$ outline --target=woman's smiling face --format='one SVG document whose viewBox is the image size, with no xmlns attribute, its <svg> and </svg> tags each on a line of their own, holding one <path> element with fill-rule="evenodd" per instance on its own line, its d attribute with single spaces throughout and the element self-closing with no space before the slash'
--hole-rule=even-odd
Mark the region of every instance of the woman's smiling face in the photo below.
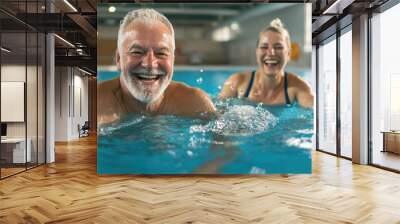
<svg viewBox="0 0 400 224">
<path fill-rule="evenodd" d="M 290 58 L 290 49 L 287 42 L 287 38 L 283 35 L 277 32 L 271 31 L 266 31 L 259 34 L 259 41 L 256 52 L 256 56 L 258 65 L 263 74 L 268 75 L 275 75 L 279 73 L 283 73 L 287 63 Z"/>
</svg>

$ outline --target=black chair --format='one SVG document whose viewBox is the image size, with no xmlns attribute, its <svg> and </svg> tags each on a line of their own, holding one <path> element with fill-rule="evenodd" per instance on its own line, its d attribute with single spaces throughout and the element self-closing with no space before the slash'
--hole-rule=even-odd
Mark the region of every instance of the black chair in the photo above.
<svg viewBox="0 0 400 224">
<path fill-rule="evenodd" d="M 90 125 L 89 121 L 85 121 L 84 125 L 81 128 L 79 124 L 78 125 L 79 138 L 82 137 L 87 137 L 89 134 Z"/>
</svg>

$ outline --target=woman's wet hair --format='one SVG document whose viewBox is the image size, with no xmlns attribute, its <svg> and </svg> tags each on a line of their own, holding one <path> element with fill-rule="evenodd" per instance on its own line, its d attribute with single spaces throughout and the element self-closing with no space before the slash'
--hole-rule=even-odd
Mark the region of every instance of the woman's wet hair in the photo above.
<svg viewBox="0 0 400 224">
<path fill-rule="evenodd" d="M 286 41 L 289 51 L 291 47 L 291 42 L 289 33 L 282 22 L 279 18 L 275 18 L 277 19 L 272 20 L 269 25 L 263 28 L 259 34 L 261 34 L 270 31 L 278 33 L 286 37 Z M 257 48 L 259 43 L 259 39 L 258 37 L 257 44 Z"/>
<path fill-rule="evenodd" d="M 162 14 L 153 9 L 145 8 L 141 8 L 143 9 L 138 9 L 132 10 L 126 14 L 122 21 L 121 21 L 118 32 L 118 38 L 117 40 L 118 48 L 121 49 L 122 35 L 124 31 L 125 28 L 131 23 L 135 21 L 150 22 L 150 23 L 159 22 L 167 26 L 171 33 L 173 42 L 173 48 L 175 48 L 175 41 L 174 30 L 172 25 L 168 19 Z"/>
</svg>

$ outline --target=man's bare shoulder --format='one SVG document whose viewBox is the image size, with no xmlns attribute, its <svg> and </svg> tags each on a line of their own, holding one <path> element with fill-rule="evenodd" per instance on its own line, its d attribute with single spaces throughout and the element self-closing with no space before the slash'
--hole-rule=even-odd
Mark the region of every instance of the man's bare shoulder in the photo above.
<svg viewBox="0 0 400 224">
<path fill-rule="evenodd" d="M 173 89 L 173 91 L 174 97 L 178 97 L 180 100 L 185 101 L 190 101 L 188 102 L 195 101 L 192 103 L 198 103 L 198 101 L 207 101 L 209 100 L 209 96 L 202 90 L 198 88 L 189 86 L 185 84 L 180 82 L 175 82 L 173 80 L 167 90 L 169 89 Z"/>
<path fill-rule="evenodd" d="M 117 94 L 120 90 L 120 86 L 119 77 L 113 79 L 102 82 L 98 84 L 97 89 L 98 100 L 100 108 L 108 108 L 112 106 L 115 107 L 114 103 L 115 104 L 117 100 L 116 97 L 116 92 Z"/>
<path fill-rule="evenodd" d="M 181 82 L 171 81 L 169 88 L 173 88 L 180 91 L 191 92 L 198 90 L 200 90 L 199 88 L 193 87 Z"/>
<path fill-rule="evenodd" d="M 101 95 L 106 95 L 113 92 L 114 91 L 119 88 L 120 88 L 119 77 L 116 77 L 116 78 L 109 80 L 98 83 L 97 88 L 97 93 Z"/>
<path fill-rule="evenodd" d="M 121 107 L 118 103 L 118 98 L 117 100 L 116 95 L 120 90 L 119 77 L 113 79 L 102 82 L 97 85 L 97 89 L 98 107 L 97 112 L 98 110 L 98 119 L 99 123 L 107 123 L 112 122 L 119 119 L 122 111 Z"/>
<path fill-rule="evenodd" d="M 204 112 L 215 112 L 216 110 L 209 96 L 201 89 L 189 86 L 183 83 L 177 82 L 172 81 L 166 91 L 166 95 L 168 99 L 169 103 L 170 103 L 178 108 L 176 109 L 189 114 L 194 114 Z"/>
</svg>

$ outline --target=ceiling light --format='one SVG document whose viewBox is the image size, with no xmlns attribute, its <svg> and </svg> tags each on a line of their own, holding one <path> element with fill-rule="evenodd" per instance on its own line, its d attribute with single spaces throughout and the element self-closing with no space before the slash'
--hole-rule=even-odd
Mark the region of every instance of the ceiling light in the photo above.
<svg viewBox="0 0 400 224">
<path fill-rule="evenodd" d="M 232 33 L 229 28 L 225 26 L 225 27 L 220 28 L 213 31 L 212 35 L 212 39 L 215 41 L 222 42 L 230 41 L 232 38 Z"/>
<path fill-rule="evenodd" d="M 108 9 L 109 12 L 112 13 L 116 11 L 116 7 L 112 6 L 111 5 Z"/>
<path fill-rule="evenodd" d="M 212 38 L 214 41 L 223 42 L 231 41 L 233 39 L 240 33 L 240 27 L 238 23 L 237 22 L 233 22 L 229 25 L 226 25 L 222 27 L 215 29 L 212 33 Z"/>
<path fill-rule="evenodd" d="M 78 10 L 69 2 L 67 1 L 69 0 L 63 0 L 73 11 L 78 12 Z"/>
<path fill-rule="evenodd" d="M 76 52 L 79 54 L 77 55 L 83 55 L 83 50 L 79 48 L 77 50 L 76 48 Z"/>
<path fill-rule="evenodd" d="M 84 73 L 91 76 L 92 74 L 89 72 L 85 70 L 78 67 L 78 71 L 79 70 Z"/>
<path fill-rule="evenodd" d="M 12 51 L 4 47 L 1 47 L 1 51 L 3 51 L 7 53 L 10 53 Z"/>
<path fill-rule="evenodd" d="M 231 27 L 231 29 L 235 31 L 238 30 L 239 30 L 239 24 L 237 22 L 233 22 L 230 27 Z"/>
<path fill-rule="evenodd" d="M 73 48 L 75 48 L 75 45 L 74 45 L 65 39 L 60 36 L 56 34 L 53 35 L 68 45 Z"/>
</svg>

